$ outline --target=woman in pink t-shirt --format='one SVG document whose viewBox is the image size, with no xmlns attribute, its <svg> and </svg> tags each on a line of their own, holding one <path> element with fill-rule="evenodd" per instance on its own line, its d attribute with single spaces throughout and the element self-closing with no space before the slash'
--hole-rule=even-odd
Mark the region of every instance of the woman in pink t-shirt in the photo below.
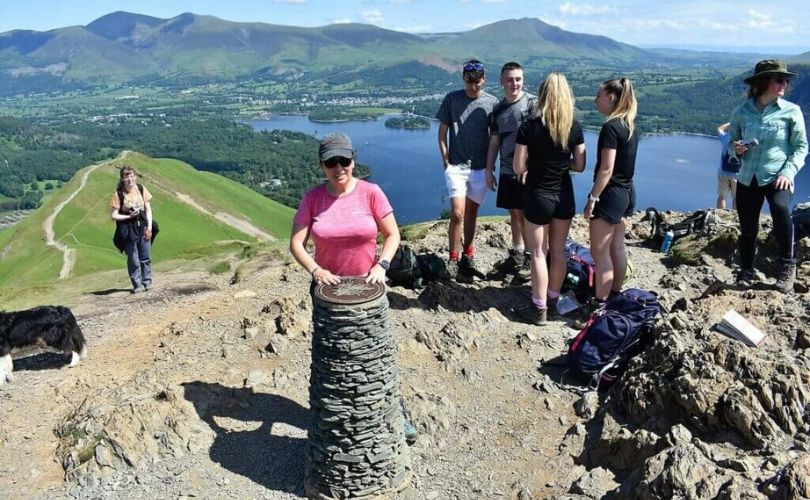
<svg viewBox="0 0 810 500">
<path fill-rule="evenodd" d="M 297 262 L 311 274 L 315 283 L 338 284 L 341 276 L 365 276 L 368 283 L 384 282 L 386 270 L 400 243 L 400 236 L 392 208 L 382 190 L 376 185 L 353 177 L 354 157 L 355 152 L 349 137 L 341 132 L 324 136 L 319 148 L 320 166 L 328 182 L 307 192 L 301 201 L 294 219 L 289 248 Z M 383 247 L 378 258 L 376 254 L 378 232 L 384 236 Z M 314 257 L 307 252 L 306 245 L 311 236 L 315 245 Z"/>
</svg>

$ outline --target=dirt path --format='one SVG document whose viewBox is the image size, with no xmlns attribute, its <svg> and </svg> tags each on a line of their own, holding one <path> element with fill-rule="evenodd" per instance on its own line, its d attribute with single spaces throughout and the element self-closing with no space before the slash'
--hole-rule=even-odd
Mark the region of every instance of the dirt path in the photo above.
<svg viewBox="0 0 810 500">
<path fill-rule="evenodd" d="M 126 157 L 130 152 L 128 151 L 123 151 L 114 159 L 88 167 L 82 176 L 80 186 L 64 200 L 56 206 L 51 214 L 47 217 L 43 223 L 43 229 L 45 236 L 45 241 L 46 245 L 55 247 L 58 250 L 63 253 L 63 264 L 59 274 L 58 279 L 64 279 L 69 276 L 73 268 L 75 257 L 75 251 L 62 243 L 54 239 L 54 231 L 53 226 L 55 219 L 62 210 L 85 186 L 88 178 L 91 173 L 98 168 L 111 162 L 120 160 Z"/>
<path fill-rule="evenodd" d="M 190 196 L 184 193 L 176 192 L 175 194 L 180 200 L 198 210 L 217 219 L 242 232 L 263 241 L 275 241 L 274 237 L 258 228 L 248 221 L 223 212 L 212 213 L 198 203 Z"/>
</svg>

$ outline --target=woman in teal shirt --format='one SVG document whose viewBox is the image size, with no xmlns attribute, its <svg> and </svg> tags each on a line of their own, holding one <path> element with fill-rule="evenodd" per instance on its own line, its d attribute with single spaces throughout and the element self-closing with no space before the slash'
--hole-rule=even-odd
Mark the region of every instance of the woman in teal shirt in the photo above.
<svg viewBox="0 0 810 500">
<path fill-rule="evenodd" d="M 748 99 L 733 112 L 731 118 L 729 153 L 742 160 L 742 167 L 738 175 L 737 208 L 741 230 L 739 245 L 741 261 L 741 269 L 737 277 L 738 282 L 749 284 L 755 279 L 754 262 L 759 225 L 759 218 L 763 203 L 767 199 L 780 252 L 781 259 L 776 288 L 783 292 L 792 292 L 796 273 L 796 261 L 793 252 L 793 228 L 790 212 L 790 201 L 794 187 L 794 177 L 804 164 L 809 149 L 802 112 L 799 106 L 783 99 L 791 78 L 797 74 L 788 71 L 785 63 L 777 60 L 764 60 L 757 63 L 753 75 L 744 80 L 749 86 Z"/>
</svg>

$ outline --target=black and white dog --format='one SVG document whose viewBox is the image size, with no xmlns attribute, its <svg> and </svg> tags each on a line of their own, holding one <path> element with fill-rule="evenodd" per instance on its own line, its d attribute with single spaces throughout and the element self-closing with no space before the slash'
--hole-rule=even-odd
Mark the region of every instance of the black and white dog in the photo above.
<svg viewBox="0 0 810 500">
<path fill-rule="evenodd" d="M 70 356 L 69 366 L 75 366 L 86 357 L 86 345 L 82 332 L 73 314 L 67 307 L 59 306 L 42 306 L 31 309 L 13 312 L 6 312 L 0 311 L 0 385 L 12 381 L 13 363 L 10 352 L 13 348 L 34 345 L 40 340 L 52 347 L 61 350 L 66 356 Z"/>
</svg>

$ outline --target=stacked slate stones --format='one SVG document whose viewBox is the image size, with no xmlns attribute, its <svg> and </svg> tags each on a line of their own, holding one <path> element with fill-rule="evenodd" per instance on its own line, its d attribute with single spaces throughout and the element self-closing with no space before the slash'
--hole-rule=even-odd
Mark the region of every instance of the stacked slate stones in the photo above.
<svg viewBox="0 0 810 500">
<path fill-rule="evenodd" d="M 405 442 L 396 364 L 396 349 L 389 327 L 387 297 L 381 292 L 369 302 L 344 304 L 328 302 L 316 291 L 314 297 L 312 355 L 310 390 L 311 421 L 310 425 L 306 493 L 309 498 L 333 499 L 376 497 L 404 489 L 409 484 L 411 471 L 409 451 Z"/>
</svg>

